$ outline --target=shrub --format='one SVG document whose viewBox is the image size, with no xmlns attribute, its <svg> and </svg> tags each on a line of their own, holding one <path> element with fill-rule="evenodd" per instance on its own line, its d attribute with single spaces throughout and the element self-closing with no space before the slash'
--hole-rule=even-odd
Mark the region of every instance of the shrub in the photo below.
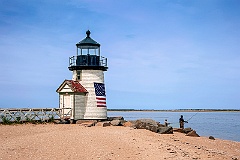
<svg viewBox="0 0 240 160">
<path fill-rule="evenodd" d="M 6 125 L 7 124 L 11 124 L 12 123 L 9 118 L 8 118 L 4 116 L 2 118 L 2 123 Z"/>
</svg>

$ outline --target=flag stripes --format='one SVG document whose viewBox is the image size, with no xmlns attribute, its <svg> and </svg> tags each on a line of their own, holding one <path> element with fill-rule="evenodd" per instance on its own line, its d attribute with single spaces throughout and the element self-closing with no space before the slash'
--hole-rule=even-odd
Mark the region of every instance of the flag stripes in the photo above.
<svg viewBox="0 0 240 160">
<path fill-rule="evenodd" d="M 95 93 L 96 95 L 97 107 L 106 107 L 106 100 L 105 87 L 103 83 L 94 83 Z"/>
</svg>

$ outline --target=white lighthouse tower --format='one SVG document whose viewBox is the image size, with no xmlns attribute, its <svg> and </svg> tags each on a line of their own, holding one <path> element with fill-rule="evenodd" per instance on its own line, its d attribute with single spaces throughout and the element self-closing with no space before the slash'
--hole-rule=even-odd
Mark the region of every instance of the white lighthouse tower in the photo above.
<svg viewBox="0 0 240 160">
<path fill-rule="evenodd" d="M 104 76 L 104 71 L 107 71 L 107 58 L 102 57 L 100 54 L 100 44 L 93 40 L 90 36 L 90 32 L 89 29 L 86 33 L 87 36 L 83 40 L 76 44 L 77 49 L 76 56 L 69 57 L 69 70 L 73 72 L 72 80 L 65 80 L 56 91 L 59 93 L 59 107 L 66 113 L 71 111 L 70 119 L 76 120 L 81 119 L 107 119 L 106 95 L 105 91 Z"/>
</svg>

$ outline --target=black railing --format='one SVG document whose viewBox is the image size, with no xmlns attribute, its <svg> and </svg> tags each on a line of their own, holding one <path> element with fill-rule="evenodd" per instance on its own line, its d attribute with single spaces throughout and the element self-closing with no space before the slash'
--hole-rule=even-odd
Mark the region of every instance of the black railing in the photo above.
<svg viewBox="0 0 240 160">
<path fill-rule="evenodd" d="M 80 55 L 76 56 L 73 56 L 69 58 L 69 67 L 76 66 L 102 66 L 107 67 L 107 58 L 101 56 L 91 55 Z"/>
</svg>

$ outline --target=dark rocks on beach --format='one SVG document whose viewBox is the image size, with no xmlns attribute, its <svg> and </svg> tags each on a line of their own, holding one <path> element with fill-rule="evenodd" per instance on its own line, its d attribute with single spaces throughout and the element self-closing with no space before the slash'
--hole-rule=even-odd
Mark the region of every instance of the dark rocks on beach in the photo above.
<svg viewBox="0 0 240 160">
<path fill-rule="evenodd" d="M 161 134 L 173 134 L 173 128 L 169 126 L 170 127 L 158 127 L 158 133 Z"/>
<path fill-rule="evenodd" d="M 88 127 L 94 126 L 95 126 L 95 125 L 97 122 L 97 120 L 78 120 L 77 119 L 76 124 L 80 124 L 78 125 Z"/>
<path fill-rule="evenodd" d="M 127 123 L 126 121 L 126 125 L 124 124 L 125 127 L 127 124 L 137 129 L 146 129 L 156 133 L 163 134 L 172 134 L 173 132 L 173 128 L 171 127 L 165 127 L 165 125 L 161 124 L 158 122 L 151 119 L 137 119 L 139 120 L 129 122 Z"/>
<path fill-rule="evenodd" d="M 201 137 L 195 132 L 197 131 L 194 130 L 190 131 L 190 132 L 186 134 L 186 136 L 197 137 Z"/>
<path fill-rule="evenodd" d="M 112 124 L 110 125 L 115 126 L 120 126 L 121 124 L 121 120 L 113 120 L 109 122 Z"/>
<path fill-rule="evenodd" d="M 130 121 L 127 121 L 123 123 L 123 126 L 126 127 L 135 127 L 134 123 Z"/>
<path fill-rule="evenodd" d="M 159 130 L 157 126 L 151 126 L 150 125 L 149 130 L 153 132 L 158 133 Z"/>
<path fill-rule="evenodd" d="M 146 129 L 146 122 L 142 122 L 141 120 L 137 120 L 135 123 L 135 127 L 138 129 Z"/>
<path fill-rule="evenodd" d="M 110 126 L 110 124 L 111 126 L 110 121 L 104 121 L 102 122 L 97 122 L 95 126 L 99 126 L 103 127 Z"/>
<path fill-rule="evenodd" d="M 173 131 L 175 132 L 179 132 L 184 133 L 187 135 L 185 136 L 199 137 L 200 137 L 196 132 L 196 131 L 190 128 L 184 128 L 186 129 L 178 128 L 174 128 Z"/>
<path fill-rule="evenodd" d="M 173 128 L 173 132 L 178 132 L 183 133 L 183 129 L 181 128 Z"/>
<path fill-rule="evenodd" d="M 200 137 L 199 136 L 194 129 L 193 131 L 191 128 L 187 128 L 183 129 L 175 128 L 174 129 L 170 126 L 166 127 L 166 126 L 154 120 L 150 119 L 140 119 L 133 121 L 125 121 L 123 117 L 109 117 L 108 116 L 107 121 L 88 120 L 77 120 L 76 123 L 77 124 L 88 127 L 95 126 L 100 126 L 104 127 L 109 126 L 119 126 L 132 127 L 136 129 L 145 129 L 156 133 L 163 134 L 173 134 L 173 131 L 177 131 L 179 132 L 186 133 L 186 136 Z"/>
<path fill-rule="evenodd" d="M 56 124 L 60 124 L 61 121 L 59 120 L 54 120 L 53 122 Z"/>
<path fill-rule="evenodd" d="M 55 119 L 54 123 L 59 124 L 70 124 L 70 121 L 64 120 L 58 120 L 56 121 Z"/>
<path fill-rule="evenodd" d="M 126 122 L 122 116 L 118 116 L 120 117 L 109 117 L 108 116 L 107 121 L 110 121 L 110 124 L 113 126 L 123 126 L 125 122 Z"/>
<path fill-rule="evenodd" d="M 107 117 L 108 122 L 109 121 L 118 120 L 123 120 L 125 119 L 121 116 L 117 116 L 119 117 Z"/>
<path fill-rule="evenodd" d="M 185 132 L 186 134 L 194 130 L 190 128 L 185 128 L 182 130 L 184 134 Z"/>
<path fill-rule="evenodd" d="M 209 139 L 214 140 L 216 139 L 212 136 L 209 136 Z"/>
<path fill-rule="evenodd" d="M 165 127 L 165 125 L 161 124 L 158 122 L 154 120 L 150 119 L 139 119 L 134 122 L 132 123 L 135 123 L 136 128 L 139 129 L 144 129 L 151 128 L 151 126 L 161 127 Z"/>
</svg>

